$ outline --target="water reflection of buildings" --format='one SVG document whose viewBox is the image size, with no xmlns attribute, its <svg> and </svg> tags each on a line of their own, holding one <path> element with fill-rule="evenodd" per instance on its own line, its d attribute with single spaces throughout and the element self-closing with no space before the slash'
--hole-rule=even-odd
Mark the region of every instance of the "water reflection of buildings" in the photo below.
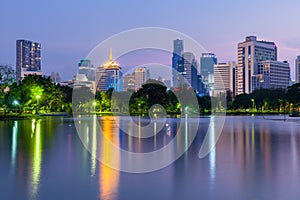
<svg viewBox="0 0 300 200">
<path fill-rule="evenodd" d="M 235 187 L 237 191 L 241 191 L 236 195 L 241 195 L 245 189 L 245 182 L 256 183 L 255 187 L 259 187 L 264 188 L 266 184 L 273 184 L 267 181 L 272 180 L 272 171 L 274 167 L 272 163 L 271 148 L 271 138 L 270 127 L 264 123 L 257 123 L 256 119 L 251 117 L 247 117 L 246 119 L 237 117 L 233 117 L 234 119 L 229 123 L 234 123 L 233 128 L 229 129 L 230 136 L 228 138 L 229 142 L 224 144 L 230 144 L 230 151 L 229 158 L 232 163 L 233 168 L 232 169 L 228 167 L 228 172 L 231 176 L 232 182 L 236 183 Z M 249 187 L 254 187 L 253 185 L 249 185 Z M 260 180 L 259 182 L 256 180 Z"/>
<path fill-rule="evenodd" d="M 101 144 L 99 144 L 100 151 L 102 159 L 106 163 L 114 163 L 114 166 L 120 166 L 120 152 L 114 150 L 112 145 L 120 146 L 120 142 L 119 127 L 116 125 L 119 124 L 119 117 L 107 117 L 101 121 L 101 125 L 103 133 L 103 135 L 107 139 L 103 139 Z M 100 194 L 99 198 L 104 200 L 113 199 L 118 199 L 118 197 L 116 196 L 119 185 L 119 180 L 120 172 L 102 164 L 100 164 L 99 167 L 100 174 L 99 176 Z"/>
<path fill-rule="evenodd" d="M 212 188 L 214 186 L 216 177 L 216 150 L 215 146 L 217 137 L 216 134 L 216 128 L 215 119 L 213 115 L 210 119 L 208 133 L 208 142 L 211 149 L 209 156 L 209 163 L 210 179 L 210 183 L 212 184 Z"/>
</svg>

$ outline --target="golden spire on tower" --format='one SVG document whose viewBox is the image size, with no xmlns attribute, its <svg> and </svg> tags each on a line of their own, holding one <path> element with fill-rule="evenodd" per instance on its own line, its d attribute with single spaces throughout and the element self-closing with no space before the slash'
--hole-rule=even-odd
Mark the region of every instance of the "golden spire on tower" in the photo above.
<svg viewBox="0 0 300 200">
<path fill-rule="evenodd" d="M 112 52 L 112 48 L 110 48 L 110 52 L 109 61 L 101 65 L 104 69 L 116 69 L 120 70 L 121 69 L 119 65 L 119 64 L 114 61 L 113 62 Z"/>
<path fill-rule="evenodd" d="M 112 55 L 112 48 L 110 48 L 110 55 L 109 59 L 110 57 L 110 62 L 112 62 L 112 58 L 113 60 Z"/>
</svg>

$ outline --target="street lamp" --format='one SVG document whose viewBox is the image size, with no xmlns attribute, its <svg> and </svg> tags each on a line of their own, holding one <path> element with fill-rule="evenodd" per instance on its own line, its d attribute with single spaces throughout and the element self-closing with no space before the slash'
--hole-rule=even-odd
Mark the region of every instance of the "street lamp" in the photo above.
<svg viewBox="0 0 300 200">
<path fill-rule="evenodd" d="M 16 108 L 19 106 L 19 102 L 16 100 L 15 101 L 14 99 L 13 104 Z"/>
<path fill-rule="evenodd" d="M 139 102 L 138 104 L 138 110 L 140 113 L 141 114 L 142 113 L 140 109 L 141 104 Z"/>
<path fill-rule="evenodd" d="M 16 100 L 14 100 L 13 103 L 13 105 L 18 106 L 19 104 L 20 103 Z"/>
<path fill-rule="evenodd" d="M 255 108 L 255 100 L 253 99 L 251 99 L 252 105 L 252 112 L 254 112 Z"/>
</svg>

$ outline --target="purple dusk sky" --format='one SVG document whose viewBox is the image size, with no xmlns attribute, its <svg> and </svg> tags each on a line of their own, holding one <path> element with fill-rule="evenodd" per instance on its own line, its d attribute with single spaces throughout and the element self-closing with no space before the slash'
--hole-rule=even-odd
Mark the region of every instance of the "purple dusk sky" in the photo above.
<svg viewBox="0 0 300 200">
<path fill-rule="evenodd" d="M 60 73 L 63 79 L 71 79 L 76 72 L 79 59 L 87 56 L 90 51 L 102 41 L 110 36 L 129 29 L 141 27 L 160 27 L 173 29 L 188 35 L 196 40 L 207 50 L 216 54 L 219 62 L 237 61 L 237 43 L 244 40 L 246 35 L 257 35 L 258 39 L 274 41 L 278 47 L 279 61 L 287 60 L 290 64 L 293 74 L 296 56 L 300 54 L 300 28 L 299 24 L 300 14 L 300 0 L 281 1 L 277 0 L 263 0 L 241 1 L 232 0 L 222 1 L 212 0 L 208 1 L 190 0 L 185 1 L 139 0 L 118 1 L 114 0 L 105 1 L 75 0 L 69 1 L 53 0 L 49 1 L 31 0 L 25 1 L 7 0 L 1 2 L 0 23 L 1 30 L 0 35 L 0 64 L 15 65 L 15 40 L 22 38 L 40 42 L 42 46 L 42 70 L 45 74 L 49 74 L 53 71 Z M 126 59 L 121 59 L 120 66 L 126 66 L 134 64 L 131 56 Z M 170 64 L 170 58 L 166 58 L 162 63 Z M 169 38 L 171 43 L 176 38 Z M 110 53 L 107 49 L 107 58 Z M 201 55 L 196 55 L 197 59 Z"/>
</svg>

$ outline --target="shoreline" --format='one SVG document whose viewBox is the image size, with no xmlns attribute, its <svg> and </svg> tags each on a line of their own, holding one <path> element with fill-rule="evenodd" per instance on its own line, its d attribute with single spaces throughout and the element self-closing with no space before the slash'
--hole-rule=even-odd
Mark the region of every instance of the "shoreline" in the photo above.
<svg viewBox="0 0 300 200">
<path fill-rule="evenodd" d="M 77 114 L 80 115 L 95 115 L 95 114 L 100 117 L 105 116 L 140 116 L 145 117 L 149 116 L 149 114 L 147 113 L 132 113 L 132 115 L 129 112 L 128 115 L 121 114 L 115 115 L 111 112 L 107 112 L 87 113 L 69 113 L 61 112 L 63 113 L 55 112 L 53 113 L 49 113 L 29 114 L 25 114 L 7 113 L 6 116 L 0 115 L 0 121 L 13 120 L 23 120 L 36 118 L 51 117 L 72 117 Z M 290 117 L 290 113 L 283 113 L 263 112 L 264 113 L 258 112 L 233 112 L 213 113 L 210 112 L 206 113 L 200 113 L 199 117 L 207 117 L 212 115 L 212 114 L 216 116 L 283 116 Z M 181 113 L 168 113 L 167 116 L 170 117 L 177 117 L 181 115 Z M 300 117 L 300 116 L 296 117 L 292 118 L 296 118 Z M 193 117 L 193 115 L 190 116 Z"/>
</svg>

